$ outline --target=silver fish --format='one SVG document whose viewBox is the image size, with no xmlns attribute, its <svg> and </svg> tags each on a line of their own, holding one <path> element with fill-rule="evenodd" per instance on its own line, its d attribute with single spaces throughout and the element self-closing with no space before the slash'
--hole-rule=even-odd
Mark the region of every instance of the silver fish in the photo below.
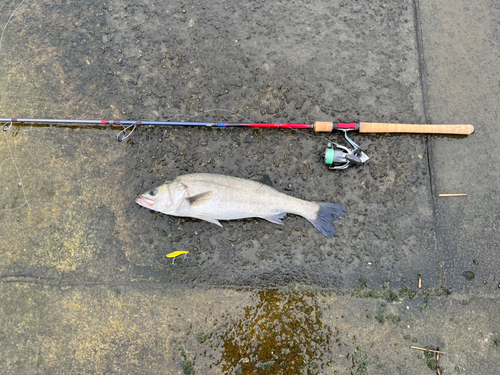
<svg viewBox="0 0 500 375">
<path fill-rule="evenodd" d="M 346 207 L 340 204 L 325 202 L 312 202 L 296 198 L 279 192 L 273 188 L 270 179 L 266 176 L 260 180 L 245 179 L 222 175 L 202 173 L 195 173 L 180 176 L 139 196 L 135 202 L 144 207 L 172 216 L 197 218 L 221 226 L 219 220 L 230 220 L 254 217 L 265 219 L 273 223 L 283 225 L 282 219 L 288 213 L 302 216 L 310 222 L 323 234 L 329 238 L 334 238 L 335 230 L 331 221 L 341 218 L 346 211 Z"/>
</svg>

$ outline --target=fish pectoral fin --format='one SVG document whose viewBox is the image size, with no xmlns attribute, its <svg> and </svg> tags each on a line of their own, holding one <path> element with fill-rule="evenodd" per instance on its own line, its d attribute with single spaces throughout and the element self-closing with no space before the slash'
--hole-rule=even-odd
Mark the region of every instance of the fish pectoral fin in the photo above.
<svg viewBox="0 0 500 375">
<path fill-rule="evenodd" d="M 202 215 L 197 215 L 196 218 L 215 224 L 221 227 L 223 227 L 222 226 L 218 220 Z"/>
<path fill-rule="evenodd" d="M 205 192 L 198 194 L 197 194 L 191 197 L 187 197 L 186 199 L 192 207 L 193 206 L 194 206 L 202 204 L 206 201 L 211 198 L 212 194 L 212 191 L 207 191 L 209 192 Z"/>
<path fill-rule="evenodd" d="M 264 219 L 269 221 L 275 224 L 284 225 L 284 223 L 279 219 L 283 219 L 286 215 L 286 213 L 278 213 L 278 214 L 267 217 L 264 217 Z"/>
</svg>

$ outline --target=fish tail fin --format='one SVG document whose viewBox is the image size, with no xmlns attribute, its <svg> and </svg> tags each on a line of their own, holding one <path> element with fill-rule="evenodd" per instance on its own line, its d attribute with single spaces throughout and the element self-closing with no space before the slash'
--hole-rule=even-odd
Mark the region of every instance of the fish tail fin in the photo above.
<svg viewBox="0 0 500 375">
<path fill-rule="evenodd" d="M 340 204 L 325 202 L 318 202 L 319 208 L 317 213 L 317 217 L 314 219 L 308 219 L 314 226 L 317 229 L 324 235 L 329 238 L 333 238 L 336 232 L 332 221 L 336 220 L 342 217 L 345 213 L 347 209 L 344 205 Z"/>
</svg>

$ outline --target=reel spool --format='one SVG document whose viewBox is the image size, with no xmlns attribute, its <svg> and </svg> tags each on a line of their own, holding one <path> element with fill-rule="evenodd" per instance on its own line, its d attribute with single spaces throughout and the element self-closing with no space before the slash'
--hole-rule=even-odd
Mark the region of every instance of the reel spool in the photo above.
<svg viewBox="0 0 500 375">
<path fill-rule="evenodd" d="M 359 165 L 367 162 L 369 158 L 358 145 L 349 138 L 346 131 L 344 131 L 345 136 L 346 140 L 354 147 L 351 149 L 333 142 L 328 143 L 324 153 L 324 161 L 329 169 L 345 169 L 352 165 Z"/>
</svg>

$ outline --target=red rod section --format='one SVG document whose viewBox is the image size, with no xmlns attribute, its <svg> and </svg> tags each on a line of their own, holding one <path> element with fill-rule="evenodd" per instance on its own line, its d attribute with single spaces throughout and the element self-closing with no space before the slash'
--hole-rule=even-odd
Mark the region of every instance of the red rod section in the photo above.
<svg viewBox="0 0 500 375">
<path fill-rule="evenodd" d="M 352 129 L 357 130 L 357 123 L 337 123 L 337 129 Z"/>
</svg>

